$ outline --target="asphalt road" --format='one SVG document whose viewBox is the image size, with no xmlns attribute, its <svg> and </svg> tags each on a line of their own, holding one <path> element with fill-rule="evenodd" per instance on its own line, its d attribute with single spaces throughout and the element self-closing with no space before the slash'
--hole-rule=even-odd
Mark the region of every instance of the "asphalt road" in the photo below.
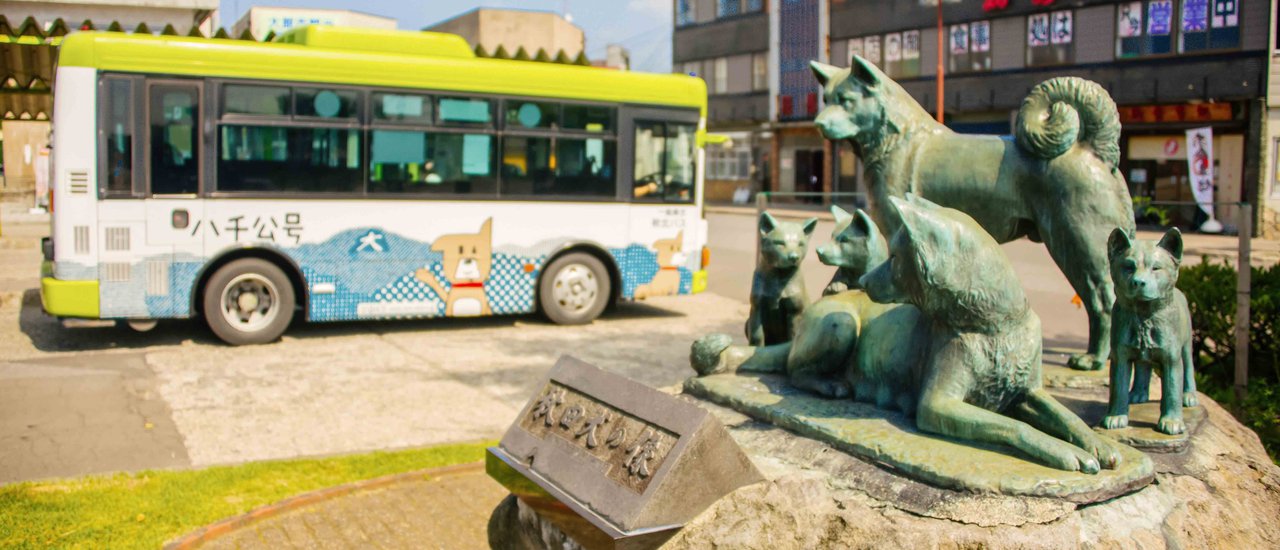
<svg viewBox="0 0 1280 550">
<path fill-rule="evenodd" d="M 296 324 L 279 343 L 238 349 L 222 345 L 199 321 L 170 321 L 145 334 L 122 327 L 66 329 L 40 311 L 38 292 L 39 237 L 47 230 L 47 221 L 15 214 L 11 207 L 0 214 L 4 224 L 0 244 L 0 482 L 149 468 L 175 468 L 397 448 L 499 437 L 558 356 L 567 353 L 657 387 L 671 387 L 688 376 L 688 346 L 695 337 L 714 331 L 740 335 L 754 266 L 755 219 L 745 214 L 708 214 L 712 259 L 708 294 L 624 305 L 589 327 L 558 327 L 533 316 L 379 323 Z M 1084 315 L 1069 303 L 1072 293 L 1041 246 L 1023 242 L 1005 246 L 1045 324 L 1047 346 L 1081 344 L 1086 333 Z M 803 270 L 812 298 L 817 298 L 833 270 L 818 263 L 811 249 L 829 239 L 830 223 L 820 223 Z"/>
</svg>

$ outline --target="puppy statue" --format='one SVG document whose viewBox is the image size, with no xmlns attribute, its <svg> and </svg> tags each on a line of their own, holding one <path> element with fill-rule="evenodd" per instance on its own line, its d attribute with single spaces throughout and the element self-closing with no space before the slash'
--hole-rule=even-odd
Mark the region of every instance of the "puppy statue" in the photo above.
<svg viewBox="0 0 1280 550">
<path fill-rule="evenodd" d="M 809 239 L 817 225 L 817 218 L 811 218 L 801 223 L 777 221 L 769 212 L 763 212 L 759 220 L 759 251 L 750 296 L 750 313 L 745 328 L 746 336 L 751 346 L 771 345 L 790 341 L 793 333 L 794 320 L 803 310 L 809 301 L 799 267 L 807 251 Z"/>
<path fill-rule="evenodd" d="M 1172 435 L 1185 432 L 1182 408 L 1198 405 L 1193 368 L 1190 314 L 1186 297 L 1175 287 L 1183 251 L 1182 236 L 1177 228 L 1170 229 L 1159 242 L 1133 241 L 1125 230 L 1117 227 L 1110 236 L 1108 246 L 1111 274 L 1116 290 L 1111 337 L 1114 356 L 1111 368 L 1109 409 L 1102 423 L 1105 429 L 1125 428 L 1128 424 L 1129 404 L 1147 402 L 1152 369 L 1160 369 L 1163 390 L 1157 431 Z"/>
</svg>

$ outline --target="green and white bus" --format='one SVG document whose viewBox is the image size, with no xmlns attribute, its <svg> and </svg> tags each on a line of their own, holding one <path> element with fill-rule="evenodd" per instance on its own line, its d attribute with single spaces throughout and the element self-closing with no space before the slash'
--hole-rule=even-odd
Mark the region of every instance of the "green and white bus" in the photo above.
<svg viewBox="0 0 1280 550">
<path fill-rule="evenodd" d="M 541 312 L 557 323 L 588 323 L 616 300 L 695 293 L 705 289 L 707 228 L 702 212 L 701 142 L 705 135 L 706 90 L 703 81 L 688 76 L 647 74 L 547 63 L 476 58 L 463 39 L 448 34 L 313 27 L 299 28 L 269 43 L 101 32 L 75 33 L 64 38 L 58 56 L 53 120 L 52 237 L 44 244 L 43 309 L 56 317 L 121 320 L 144 330 L 160 319 L 202 316 L 218 337 L 234 345 L 273 341 L 299 316 L 314 321 L 460 316 Z"/>
</svg>

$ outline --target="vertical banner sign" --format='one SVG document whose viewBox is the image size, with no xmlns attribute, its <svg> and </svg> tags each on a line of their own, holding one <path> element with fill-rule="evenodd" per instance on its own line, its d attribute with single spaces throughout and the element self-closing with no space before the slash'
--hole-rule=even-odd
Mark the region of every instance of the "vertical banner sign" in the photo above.
<svg viewBox="0 0 1280 550">
<path fill-rule="evenodd" d="M 881 64 L 881 40 L 879 36 L 866 37 L 864 41 L 864 58 L 878 66 Z"/>
<path fill-rule="evenodd" d="M 1117 27 L 1117 34 L 1123 38 L 1128 38 L 1141 36 L 1142 32 L 1143 7 L 1142 2 L 1130 2 L 1119 5 Z"/>
<path fill-rule="evenodd" d="M 977 21 L 970 24 L 970 50 L 973 52 L 987 52 L 990 48 L 990 21 Z"/>
<path fill-rule="evenodd" d="M 1183 0 L 1182 19 L 1181 29 L 1185 32 L 1202 32 L 1208 30 L 1208 0 Z"/>
<path fill-rule="evenodd" d="M 1212 130 L 1209 126 L 1201 128 L 1191 129 L 1186 130 L 1186 147 L 1191 189 L 1195 200 L 1212 220 L 1214 217 L 1211 204 L 1213 200 L 1213 171 Z"/>
<path fill-rule="evenodd" d="M 1049 14 L 1035 14 L 1028 17 L 1027 45 L 1033 47 L 1045 46 L 1049 44 Z"/>
<path fill-rule="evenodd" d="M 1214 0 L 1213 5 L 1212 26 L 1215 28 L 1221 28 L 1234 27 L 1238 26 L 1238 16 L 1239 0 Z"/>
<path fill-rule="evenodd" d="M 1148 5 L 1148 13 L 1147 34 L 1153 36 L 1166 36 L 1171 33 L 1173 8 L 1172 4 L 1172 0 L 1151 0 Z"/>
<path fill-rule="evenodd" d="M 863 38 L 858 38 L 848 40 L 849 66 L 853 66 L 853 60 L 855 56 L 865 57 Z"/>
<path fill-rule="evenodd" d="M 902 33 L 902 58 L 905 60 L 914 60 L 920 58 L 920 40 L 921 36 L 919 30 L 911 30 Z"/>
<path fill-rule="evenodd" d="M 968 38 L 969 40 L 969 30 L 967 24 L 952 25 L 950 31 L 950 52 L 953 54 L 961 54 L 968 53 L 969 49 Z"/>
<path fill-rule="evenodd" d="M 891 33 L 884 36 L 885 46 L 885 63 L 887 64 L 900 61 L 902 58 L 902 35 L 899 33 Z"/>
<path fill-rule="evenodd" d="M 1052 19 L 1051 42 L 1054 44 L 1071 44 L 1073 37 L 1073 29 L 1072 12 L 1068 10 L 1056 11 L 1051 14 Z"/>
</svg>

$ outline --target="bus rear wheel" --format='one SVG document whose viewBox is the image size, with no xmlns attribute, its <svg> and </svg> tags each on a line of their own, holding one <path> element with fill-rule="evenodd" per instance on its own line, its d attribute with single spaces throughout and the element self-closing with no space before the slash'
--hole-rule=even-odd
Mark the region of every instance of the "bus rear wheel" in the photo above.
<svg viewBox="0 0 1280 550">
<path fill-rule="evenodd" d="M 601 314 L 609 302 L 612 282 L 604 265 L 593 255 L 582 253 L 570 253 L 555 259 L 544 271 L 539 287 L 539 300 L 544 315 L 556 324 L 573 325 L 589 323 Z"/>
<path fill-rule="evenodd" d="M 233 345 L 246 345 L 268 343 L 278 339 L 291 322 L 295 307 L 295 293 L 289 279 L 279 267 L 265 260 L 254 258 L 246 258 L 233 261 L 221 267 L 210 278 L 205 287 L 203 299 L 204 316 L 211 330 L 222 340 Z"/>
</svg>

